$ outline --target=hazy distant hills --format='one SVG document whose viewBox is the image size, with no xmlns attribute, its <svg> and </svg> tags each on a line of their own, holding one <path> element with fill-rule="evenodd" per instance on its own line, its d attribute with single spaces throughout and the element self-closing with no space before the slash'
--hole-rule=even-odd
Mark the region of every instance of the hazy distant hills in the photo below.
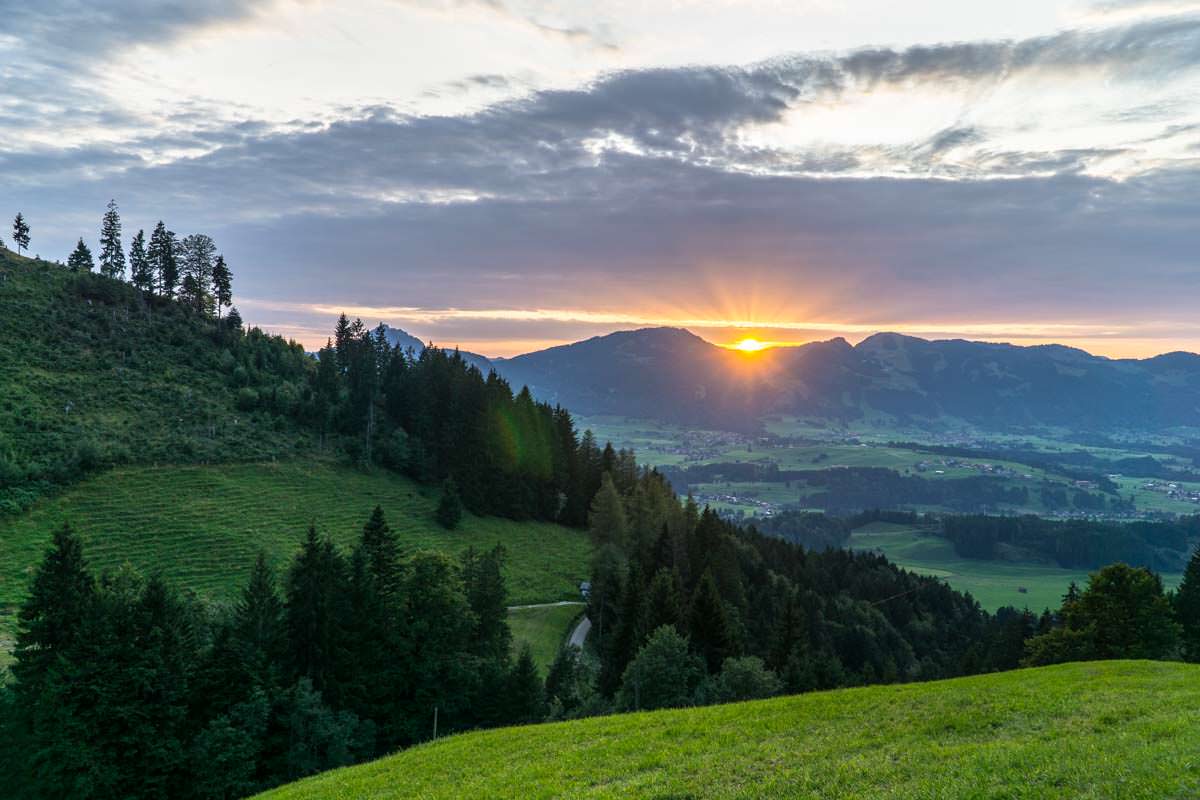
<svg viewBox="0 0 1200 800">
<path fill-rule="evenodd" d="M 411 350 L 418 355 L 427 347 L 425 342 L 403 330 L 383 324 L 385 336 L 393 347 L 398 346 L 405 350 Z M 460 350 L 459 353 L 465 361 L 478 367 L 486 375 L 493 367 L 492 363 L 487 357 L 474 353 Z"/>
<path fill-rule="evenodd" d="M 1181 425 L 1200 426 L 1200 355 L 1172 353 L 1144 360 L 1113 360 L 1058 345 L 1024 347 L 957 340 L 933 341 L 890 333 L 877 334 L 853 346 L 841 339 L 746 354 L 718 347 L 680 328 L 656 328 L 621 332 L 494 362 L 494 366 L 514 385 L 528 384 L 537 396 L 583 414 L 613 414 L 734 428 L 750 427 L 762 413 L 787 413 L 850 420 L 881 413 L 912 425 L 953 417 L 985 428 L 1004 429 L 1049 425 L 1091 430 L 1121 428 L 1153 429 Z"/>
</svg>

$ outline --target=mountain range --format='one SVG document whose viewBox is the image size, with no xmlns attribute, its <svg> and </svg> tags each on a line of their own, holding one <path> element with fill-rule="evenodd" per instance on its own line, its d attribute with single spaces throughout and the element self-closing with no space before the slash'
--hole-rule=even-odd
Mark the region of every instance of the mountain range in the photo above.
<svg viewBox="0 0 1200 800">
<path fill-rule="evenodd" d="M 1145 359 L 1110 359 L 1061 345 L 1020 346 L 959 340 L 932 341 L 893 333 L 878 333 L 853 346 L 842 338 L 746 353 L 717 346 L 681 328 L 649 328 L 615 333 L 489 363 L 515 386 L 527 385 L 537 397 L 585 415 L 609 414 L 736 430 L 754 428 L 764 414 L 786 414 L 846 421 L 884 414 L 902 424 L 927 425 L 953 420 L 995 430 L 1061 426 L 1075 430 L 1160 429 L 1177 426 L 1200 426 L 1200 355 L 1176 352 Z"/>
</svg>

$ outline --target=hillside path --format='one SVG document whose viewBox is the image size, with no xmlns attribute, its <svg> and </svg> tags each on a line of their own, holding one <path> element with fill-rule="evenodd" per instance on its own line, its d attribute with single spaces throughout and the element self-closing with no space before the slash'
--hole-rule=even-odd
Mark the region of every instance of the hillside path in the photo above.
<svg viewBox="0 0 1200 800">
<path fill-rule="evenodd" d="M 579 606 L 586 605 L 581 601 L 560 601 L 556 602 L 508 606 L 509 611 L 525 609 L 557 607 L 564 606 Z"/>
<path fill-rule="evenodd" d="M 591 627 L 590 619 L 585 616 L 581 619 L 572 632 L 568 644 L 582 648 Z"/>
</svg>

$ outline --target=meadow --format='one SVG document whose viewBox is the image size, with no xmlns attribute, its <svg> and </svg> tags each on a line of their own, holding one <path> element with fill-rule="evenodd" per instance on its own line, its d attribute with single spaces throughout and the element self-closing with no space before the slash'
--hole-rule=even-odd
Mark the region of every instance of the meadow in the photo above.
<svg viewBox="0 0 1200 800">
<path fill-rule="evenodd" d="M 1070 664 L 920 684 L 873 686 L 702 708 L 641 713 L 465 734 L 424 745 L 372 763 L 323 774 L 261 795 L 270 800 L 490 797 L 501 798 L 852 798 L 1185 798 L 1200 794 L 1200 666 L 1154 662 L 1093 662 Z"/>
<path fill-rule="evenodd" d="M 1015 561 L 966 559 L 956 555 L 952 542 L 920 529 L 876 521 L 854 531 L 849 544 L 852 549 L 880 551 L 896 564 L 914 572 L 943 578 L 954 589 L 970 593 L 985 609 L 992 611 L 1003 606 L 1026 608 L 1038 614 L 1045 608 L 1057 609 L 1072 580 L 1081 586 L 1086 584 L 1089 573 L 1085 570 L 1069 570 L 1050 564 Z M 1183 576 L 1176 574 L 1167 574 L 1162 576 L 1167 587 L 1176 586 Z"/>
<path fill-rule="evenodd" d="M 285 569 L 311 522 L 345 549 L 353 546 L 375 504 L 381 505 L 403 548 L 441 550 L 455 556 L 468 548 L 489 549 L 501 543 L 507 551 L 506 578 L 511 605 L 578 599 L 578 583 L 586 578 L 591 547 L 586 533 L 546 522 L 524 522 L 466 515 L 457 530 L 444 530 L 433 518 L 440 491 L 386 471 L 361 471 L 332 461 L 316 461 L 210 466 L 128 467 L 109 470 L 42 501 L 20 517 L 0 517 L 0 597 L 9 623 L 54 530 L 68 521 L 83 537 L 87 559 L 99 570 L 116 568 L 127 562 L 145 573 L 159 572 L 179 586 L 219 601 L 233 599 L 243 585 L 258 551 L 263 549 L 276 569 Z"/>
<path fill-rule="evenodd" d="M 514 607 L 509 609 L 508 622 L 512 635 L 512 650 L 514 659 L 526 643 L 530 646 L 534 660 L 544 676 L 584 610 L 584 602 L 578 602 Z"/>
</svg>

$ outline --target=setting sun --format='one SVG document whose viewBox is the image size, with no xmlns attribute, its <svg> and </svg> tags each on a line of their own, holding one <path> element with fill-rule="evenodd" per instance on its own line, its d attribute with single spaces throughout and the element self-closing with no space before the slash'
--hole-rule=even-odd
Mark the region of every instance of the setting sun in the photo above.
<svg viewBox="0 0 1200 800">
<path fill-rule="evenodd" d="M 768 347 L 768 344 L 753 338 L 745 338 L 733 345 L 733 348 L 745 352 L 758 352 Z"/>
</svg>

